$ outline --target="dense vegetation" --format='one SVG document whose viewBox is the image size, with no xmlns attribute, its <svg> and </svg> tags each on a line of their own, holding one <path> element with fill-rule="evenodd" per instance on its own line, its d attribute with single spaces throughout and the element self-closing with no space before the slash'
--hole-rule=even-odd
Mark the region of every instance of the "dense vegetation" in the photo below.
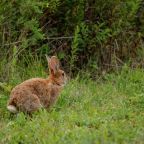
<svg viewBox="0 0 144 144">
<path fill-rule="evenodd" d="M 15 65 L 21 65 L 22 61 L 27 67 L 29 58 L 37 56 L 38 59 L 44 59 L 44 54 L 46 53 L 50 55 L 58 55 L 60 59 L 61 59 L 66 70 L 72 74 L 76 73 L 81 69 L 86 69 L 94 75 L 98 73 L 98 71 L 118 69 L 127 61 L 132 67 L 143 67 L 144 57 L 144 46 L 143 42 L 144 26 L 144 11 L 143 7 L 144 3 L 143 0 L 133 0 L 129 1 L 121 0 L 111 0 L 107 1 L 103 0 L 67 0 L 63 1 L 59 0 L 24 0 L 26 1 L 16 0 L 9 1 L 5 0 L 1 0 L 0 7 L 0 57 L 1 63 L 0 68 L 1 80 L 6 81 L 11 78 L 10 73 Z M 4 69 L 2 65 L 6 65 Z"/>
<path fill-rule="evenodd" d="M 0 144 L 52 144 L 56 143 L 65 144 L 70 143 L 74 144 L 113 143 L 136 143 L 141 144 L 144 140 L 144 46 L 144 0 L 57 0 L 1 0 L 0 3 Z M 6 110 L 6 105 L 12 88 L 19 83 L 27 79 L 34 77 L 47 77 L 47 63 L 45 58 L 45 54 L 52 55 L 57 55 L 61 61 L 64 69 L 72 78 L 62 93 L 56 105 L 48 111 L 42 109 L 38 112 L 34 113 L 32 117 L 22 113 L 16 115 L 12 115 Z"/>
</svg>

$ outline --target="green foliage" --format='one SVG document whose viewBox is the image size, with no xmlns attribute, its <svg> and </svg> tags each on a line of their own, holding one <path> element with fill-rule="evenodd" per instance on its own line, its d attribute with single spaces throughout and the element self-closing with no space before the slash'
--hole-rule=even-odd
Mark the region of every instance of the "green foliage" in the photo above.
<svg viewBox="0 0 144 144">
<path fill-rule="evenodd" d="M 79 26 L 77 26 L 75 31 L 74 38 L 72 46 L 71 55 L 71 62 L 70 63 L 71 67 L 71 71 L 74 66 L 74 62 L 77 61 L 77 54 L 79 49 L 78 45 L 79 47 L 80 35 L 79 34 L 80 30 Z"/>
<path fill-rule="evenodd" d="M 71 56 L 70 58 L 71 58 L 70 64 L 71 70 L 74 70 L 75 66 L 75 62 L 79 61 L 78 60 L 79 54 L 80 53 L 83 51 L 84 51 L 88 37 L 88 28 L 84 23 L 80 23 L 80 25 L 77 25 L 75 30 L 73 42 L 72 40 Z"/>
<path fill-rule="evenodd" d="M 144 133 L 144 117 L 143 113 L 144 107 L 144 80 L 143 71 L 139 69 L 135 70 L 131 70 L 128 66 L 125 65 L 120 73 L 108 74 L 98 81 L 92 81 L 89 79 L 81 79 L 78 77 L 70 81 L 61 94 L 57 103 L 50 111 L 42 110 L 38 112 L 34 113 L 32 117 L 30 117 L 20 112 L 18 115 L 10 115 L 6 109 L 6 105 L 8 98 L 8 93 L 1 91 L 0 96 L 0 141 L 1 144 L 9 144 L 21 143 L 30 144 L 40 143 L 45 144 L 49 143 L 51 144 L 58 143 L 63 144 L 72 143 L 81 143 L 79 144 L 88 143 L 143 143 Z M 27 78 L 29 72 L 29 77 L 33 77 L 34 75 L 41 76 L 45 76 L 33 64 L 34 72 L 32 68 L 25 69 L 20 71 L 23 75 L 22 81 Z M 15 84 L 11 82 L 10 84 L 14 86 Z M 17 80 L 17 76 L 13 79 Z"/>
<path fill-rule="evenodd" d="M 71 53 L 70 62 L 70 71 L 77 69 L 78 65 L 75 64 L 77 63 L 79 64 L 80 60 L 79 56 L 81 55 L 82 56 L 82 54 L 80 54 L 84 52 L 85 54 L 86 55 L 82 57 L 85 57 L 87 56 L 87 52 L 85 47 L 86 47 L 88 40 L 89 31 L 88 27 L 85 23 L 81 22 L 78 26 L 77 24 L 75 31 L 74 36 L 72 43 Z M 80 68 L 83 66 L 81 62 L 81 66 L 80 64 L 79 67 Z"/>
</svg>

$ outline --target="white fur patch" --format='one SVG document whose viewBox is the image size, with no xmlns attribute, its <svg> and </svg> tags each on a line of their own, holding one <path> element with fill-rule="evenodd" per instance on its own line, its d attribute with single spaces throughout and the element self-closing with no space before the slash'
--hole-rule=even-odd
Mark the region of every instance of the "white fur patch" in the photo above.
<svg viewBox="0 0 144 144">
<path fill-rule="evenodd" d="M 10 112 L 15 113 L 17 113 L 17 111 L 16 107 L 12 105 L 8 105 L 7 108 Z"/>
</svg>

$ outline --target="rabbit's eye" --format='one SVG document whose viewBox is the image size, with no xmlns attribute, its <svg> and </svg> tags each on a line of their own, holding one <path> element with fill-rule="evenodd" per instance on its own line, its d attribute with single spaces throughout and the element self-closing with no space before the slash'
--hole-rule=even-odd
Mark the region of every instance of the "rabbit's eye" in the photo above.
<svg viewBox="0 0 144 144">
<path fill-rule="evenodd" d="M 64 71 L 62 74 L 63 78 L 64 76 Z"/>
</svg>

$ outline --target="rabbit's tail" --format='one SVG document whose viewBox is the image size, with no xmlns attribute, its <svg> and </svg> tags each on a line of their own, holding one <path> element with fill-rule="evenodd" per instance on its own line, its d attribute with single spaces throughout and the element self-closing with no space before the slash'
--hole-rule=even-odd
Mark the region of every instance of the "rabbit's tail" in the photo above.
<svg viewBox="0 0 144 144">
<path fill-rule="evenodd" d="M 12 113 L 17 113 L 18 111 L 15 105 L 12 100 L 10 100 L 7 106 L 7 109 Z"/>
<path fill-rule="evenodd" d="M 13 105 L 8 105 L 7 108 L 11 113 L 17 113 L 18 112 L 17 108 Z"/>
</svg>

